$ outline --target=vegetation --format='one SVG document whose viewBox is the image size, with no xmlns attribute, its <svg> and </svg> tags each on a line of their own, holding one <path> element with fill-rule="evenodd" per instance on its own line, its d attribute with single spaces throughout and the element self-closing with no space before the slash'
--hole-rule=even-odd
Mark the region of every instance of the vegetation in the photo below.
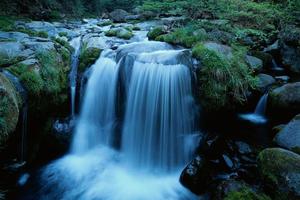
<svg viewBox="0 0 300 200">
<path fill-rule="evenodd" d="M 249 188 L 247 187 L 245 187 L 238 191 L 233 191 L 228 194 L 224 199 L 225 200 L 271 200 L 271 198 L 270 198 L 264 194 L 260 194 L 255 192 Z"/>
<path fill-rule="evenodd" d="M 218 110 L 226 108 L 232 108 L 232 106 L 236 104 L 240 104 L 246 101 L 247 97 L 247 92 L 251 89 L 255 88 L 257 82 L 255 78 L 251 75 L 251 72 L 248 67 L 243 61 L 243 57 L 245 52 L 243 49 L 235 49 L 233 57 L 234 58 L 228 59 L 216 52 L 208 49 L 202 44 L 198 44 L 193 48 L 192 52 L 194 57 L 200 60 L 202 66 L 201 70 L 198 74 L 199 82 L 199 94 L 201 97 L 202 104 L 208 109 L 213 110 Z"/>
<path fill-rule="evenodd" d="M 97 59 L 99 58 L 101 51 L 100 49 L 94 48 L 87 48 L 86 45 L 84 45 L 81 52 L 79 59 L 79 64 L 78 69 L 81 73 L 82 72 L 87 68 L 93 64 L 94 64 Z"/>
</svg>

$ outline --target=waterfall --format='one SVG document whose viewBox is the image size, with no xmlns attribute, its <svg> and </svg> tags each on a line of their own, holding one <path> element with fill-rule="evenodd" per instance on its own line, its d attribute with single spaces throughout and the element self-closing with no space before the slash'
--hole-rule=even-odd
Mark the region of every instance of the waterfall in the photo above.
<svg viewBox="0 0 300 200">
<path fill-rule="evenodd" d="M 267 93 L 263 95 L 260 99 L 257 105 L 254 113 L 258 115 L 264 116 L 265 114 L 267 102 L 268 97 L 268 93 Z"/>
<path fill-rule="evenodd" d="M 181 64 L 171 64 L 169 65 L 153 62 L 157 57 L 165 59 L 168 58 L 169 51 L 160 51 L 158 54 L 148 53 L 140 55 L 138 59 L 150 62 L 145 62 L 135 61 L 132 72 L 129 89 L 122 141 L 125 156 L 135 167 L 144 169 L 151 168 L 155 168 L 160 171 L 168 171 L 173 170 L 187 163 L 191 156 L 184 143 L 185 140 L 184 135 L 192 133 L 192 115 L 193 103 L 191 95 L 191 81 L 189 69 L 185 66 Z M 176 58 L 173 53 L 173 60 Z"/>
<path fill-rule="evenodd" d="M 3 73 L 13 84 L 19 94 L 21 95 L 22 99 L 22 109 L 20 113 L 20 147 L 19 158 L 20 162 L 24 162 L 26 160 L 27 138 L 27 125 L 28 105 L 28 99 L 27 92 L 18 78 L 8 71 L 4 69 Z"/>
<path fill-rule="evenodd" d="M 115 109 L 116 87 L 117 75 L 118 70 L 118 66 L 114 60 L 109 57 L 108 56 L 113 52 L 109 51 L 104 51 L 101 56 L 91 68 L 92 72 L 87 84 L 87 91 L 86 91 L 82 107 L 81 114 L 78 124 L 76 128 L 75 136 L 73 142 L 72 148 L 72 152 L 77 153 L 82 153 L 100 144 L 109 145 L 112 141 L 112 137 L 115 118 Z"/>
<path fill-rule="evenodd" d="M 191 158 L 193 151 L 198 140 L 193 132 L 194 114 L 195 116 L 194 101 L 192 95 L 190 66 L 191 56 L 189 51 L 172 49 L 166 43 L 156 42 L 144 42 L 121 46 L 118 50 L 104 50 L 100 57 L 90 69 L 84 95 L 79 118 L 75 130 L 71 150 L 69 154 L 45 167 L 41 176 L 42 188 L 38 196 L 42 199 L 78 199 L 87 200 L 91 199 L 114 200 L 191 200 L 198 199 L 179 183 L 179 178 L 181 171 Z M 117 120 L 122 119 L 117 112 L 120 106 L 125 106 L 124 112 L 124 121 L 118 123 L 122 124 L 120 130 L 115 127 Z M 120 140 L 121 148 L 115 148 L 113 140 Z"/>
<path fill-rule="evenodd" d="M 69 76 L 70 84 L 71 102 L 71 116 L 74 117 L 75 115 L 75 107 L 76 89 L 77 70 L 77 67 L 78 69 L 80 50 L 81 48 L 81 37 L 76 37 L 78 38 L 74 38 L 70 43 L 71 45 L 74 49 L 74 51 L 71 58 L 71 70 Z"/>
</svg>

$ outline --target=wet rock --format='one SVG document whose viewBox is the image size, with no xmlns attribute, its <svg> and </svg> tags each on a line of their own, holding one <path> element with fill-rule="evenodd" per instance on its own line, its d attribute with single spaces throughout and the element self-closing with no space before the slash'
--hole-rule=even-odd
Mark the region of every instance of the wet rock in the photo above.
<svg viewBox="0 0 300 200">
<path fill-rule="evenodd" d="M 36 52 L 45 52 L 55 50 L 54 43 L 52 42 L 28 42 L 24 45 L 27 47 L 32 50 Z"/>
<path fill-rule="evenodd" d="M 276 144 L 282 147 L 293 151 L 299 154 L 300 154 L 300 114 L 296 116 L 295 116 L 293 120 L 283 127 L 275 137 L 274 140 Z"/>
<path fill-rule="evenodd" d="M 204 191 L 206 187 L 206 182 L 208 175 L 208 173 L 206 167 L 206 163 L 205 159 L 201 156 L 200 155 L 195 158 L 195 159 L 191 161 L 183 171 L 181 174 L 180 178 L 180 182 L 186 187 L 192 191 L 192 192 L 200 194 L 199 193 L 199 192 Z"/>
<path fill-rule="evenodd" d="M 297 154 L 290 151 L 279 148 L 271 148 L 263 150 L 259 155 L 258 158 L 258 166 L 261 174 L 265 181 L 266 185 L 270 190 L 272 195 L 276 196 L 276 199 L 286 199 L 295 200 L 300 198 L 300 155 Z"/>
<path fill-rule="evenodd" d="M 275 79 L 279 82 L 284 83 L 288 83 L 288 82 L 290 79 L 290 77 L 288 76 L 276 76 Z"/>
<path fill-rule="evenodd" d="M 57 35 L 57 31 L 56 27 L 52 24 L 48 22 L 37 21 L 33 21 L 25 24 L 25 28 L 26 28 L 33 31 L 40 32 L 45 32 L 50 36 L 55 36 Z"/>
<path fill-rule="evenodd" d="M 24 49 L 24 46 L 19 42 L 0 42 L 0 67 L 3 66 L 7 67 L 8 66 L 16 63 L 20 61 L 25 58 L 21 55 L 21 53 Z"/>
<path fill-rule="evenodd" d="M 247 143 L 240 141 L 236 141 L 235 144 L 237 147 L 239 153 L 242 154 L 248 154 L 252 153 L 252 149 Z"/>
<path fill-rule="evenodd" d="M 258 72 L 262 70 L 263 66 L 263 61 L 260 59 L 253 56 L 246 55 L 246 58 L 245 59 L 248 64 L 251 68 L 253 70 L 256 72 Z"/>
<path fill-rule="evenodd" d="M 111 19 L 114 21 L 112 22 L 118 22 L 116 23 L 122 22 L 126 22 L 126 18 L 129 16 L 128 12 L 124 11 L 126 10 L 119 9 L 117 9 L 115 10 L 109 14 Z"/>
<path fill-rule="evenodd" d="M 276 82 L 276 80 L 271 76 L 270 75 L 261 73 L 262 74 L 258 74 L 257 76 L 259 81 L 258 84 L 258 88 L 260 92 L 264 93 L 270 86 Z"/>
<path fill-rule="evenodd" d="M 208 49 L 216 52 L 222 55 L 228 59 L 231 59 L 233 56 L 231 47 L 224 45 L 212 42 L 208 42 L 204 43 L 204 46 Z"/>
<path fill-rule="evenodd" d="M 29 35 L 24 33 L 18 32 L 4 32 L 0 31 L 0 41 L 3 40 L 12 40 L 19 41 L 17 42 L 23 41 L 27 39 L 28 40 Z"/>
<path fill-rule="evenodd" d="M 223 160 L 228 168 L 231 169 L 233 169 L 234 165 L 233 161 L 226 155 L 224 155 L 226 154 L 222 155 Z"/>
<path fill-rule="evenodd" d="M 10 135 L 11 134 L 15 131 L 18 121 L 19 114 L 20 98 L 14 87 L 10 81 L 1 73 L 0 74 L 0 126 L 0 150 L 8 139 Z"/>
<path fill-rule="evenodd" d="M 300 113 L 300 82 L 295 82 L 297 83 L 289 83 L 275 89 L 270 92 L 269 99 L 270 107 L 273 111 L 277 112 L 282 111 L 286 113 L 295 114 L 293 115 Z"/>
</svg>

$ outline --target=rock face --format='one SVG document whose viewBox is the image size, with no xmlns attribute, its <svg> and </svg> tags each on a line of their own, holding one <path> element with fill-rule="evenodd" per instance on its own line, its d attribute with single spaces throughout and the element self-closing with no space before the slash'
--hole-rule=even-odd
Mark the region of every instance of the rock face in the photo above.
<svg viewBox="0 0 300 200">
<path fill-rule="evenodd" d="M 198 156 L 192 161 L 191 161 L 183 171 L 180 177 L 180 181 L 182 184 L 193 192 L 198 193 L 202 190 L 200 189 L 204 189 L 206 185 L 206 180 L 208 176 L 206 168 L 206 163 L 203 157 L 199 156 Z"/>
<path fill-rule="evenodd" d="M 129 14 L 125 11 L 121 9 L 117 9 L 115 10 L 109 14 L 111 19 L 114 21 L 112 22 L 125 22 L 127 17 L 128 17 Z"/>
<path fill-rule="evenodd" d="M 274 195 L 275 199 L 286 199 L 295 200 L 300 198 L 300 155 L 280 148 L 271 148 L 263 150 L 259 155 L 258 158 L 258 164 L 262 177 L 266 180 L 267 185 Z"/>
<path fill-rule="evenodd" d="M 252 69 L 257 72 L 261 71 L 263 67 L 263 61 L 260 59 L 252 56 L 246 55 L 246 58 L 245 59 L 247 63 L 248 63 L 251 68 Z"/>
<path fill-rule="evenodd" d="M 288 112 L 296 114 L 300 113 L 300 82 L 295 82 L 297 83 L 292 83 L 286 84 L 282 86 L 271 91 L 269 98 L 270 100 L 270 105 L 272 109 L 273 110 L 277 112 L 280 111 Z"/>
<path fill-rule="evenodd" d="M 282 147 L 293 151 L 300 154 L 300 114 L 299 114 L 290 122 L 278 133 L 274 139 L 274 140 L 278 145 Z"/>
<path fill-rule="evenodd" d="M 7 140 L 9 136 L 16 128 L 18 122 L 19 112 L 19 104 L 20 98 L 15 90 L 14 86 L 13 86 L 7 78 L 1 73 L 0 74 L 0 151 L 3 144 L 4 145 Z"/>
<path fill-rule="evenodd" d="M 276 80 L 271 76 L 266 74 L 260 73 L 262 74 L 258 74 L 257 76 L 259 80 L 258 84 L 258 88 L 260 92 L 265 92 L 267 88 L 276 82 Z"/>
</svg>

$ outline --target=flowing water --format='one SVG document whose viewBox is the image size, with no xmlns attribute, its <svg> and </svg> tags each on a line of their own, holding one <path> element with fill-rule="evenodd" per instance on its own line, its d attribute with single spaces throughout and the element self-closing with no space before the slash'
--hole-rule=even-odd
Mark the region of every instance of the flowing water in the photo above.
<svg viewBox="0 0 300 200">
<path fill-rule="evenodd" d="M 79 58 L 81 46 L 81 37 L 76 37 L 78 38 L 74 38 L 70 43 L 71 45 L 74 49 L 74 51 L 71 58 L 71 70 L 69 76 L 70 84 L 71 102 L 71 116 L 74 117 L 75 115 L 75 105 L 76 91 L 76 87 L 77 71 L 79 62 Z"/>
<path fill-rule="evenodd" d="M 189 59 L 185 59 L 186 52 L 182 50 L 173 50 L 164 43 L 144 42 L 121 46 L 117 51 L 105 50 L 100 57 L 92 67 L 87 84 L 83 102 L 70 153 L 62 158 L 45 167 L 40 177 L 42 188 L 37 196 L 41 199 L 125 200 L 186 200 L 198 199 L 179 183 L 180 172 L 192 157 L 193 151 L 197 143 L 197 136 L 194 132 L 194 119 L 195 113 L 193 109 L 194 103 L 191 87 L 191 75 L 188 65 Z M 116 127 L 117 111 L 119 106 L 117 98 L 125 101 L 124 120 L 118 135 Z M 120 84 L 125 91 L 120 98 L 118 94 Z M 115 140 L 121 140 L 119 148 L 115 148 Z M 127 56 L 133 58 L 133 62 L 124 62 Z M 148 47 L 155 44 L 159 45 L 154 48 Z M 124 79 L 119 78 L 124 75 Z"/>
</svg>

